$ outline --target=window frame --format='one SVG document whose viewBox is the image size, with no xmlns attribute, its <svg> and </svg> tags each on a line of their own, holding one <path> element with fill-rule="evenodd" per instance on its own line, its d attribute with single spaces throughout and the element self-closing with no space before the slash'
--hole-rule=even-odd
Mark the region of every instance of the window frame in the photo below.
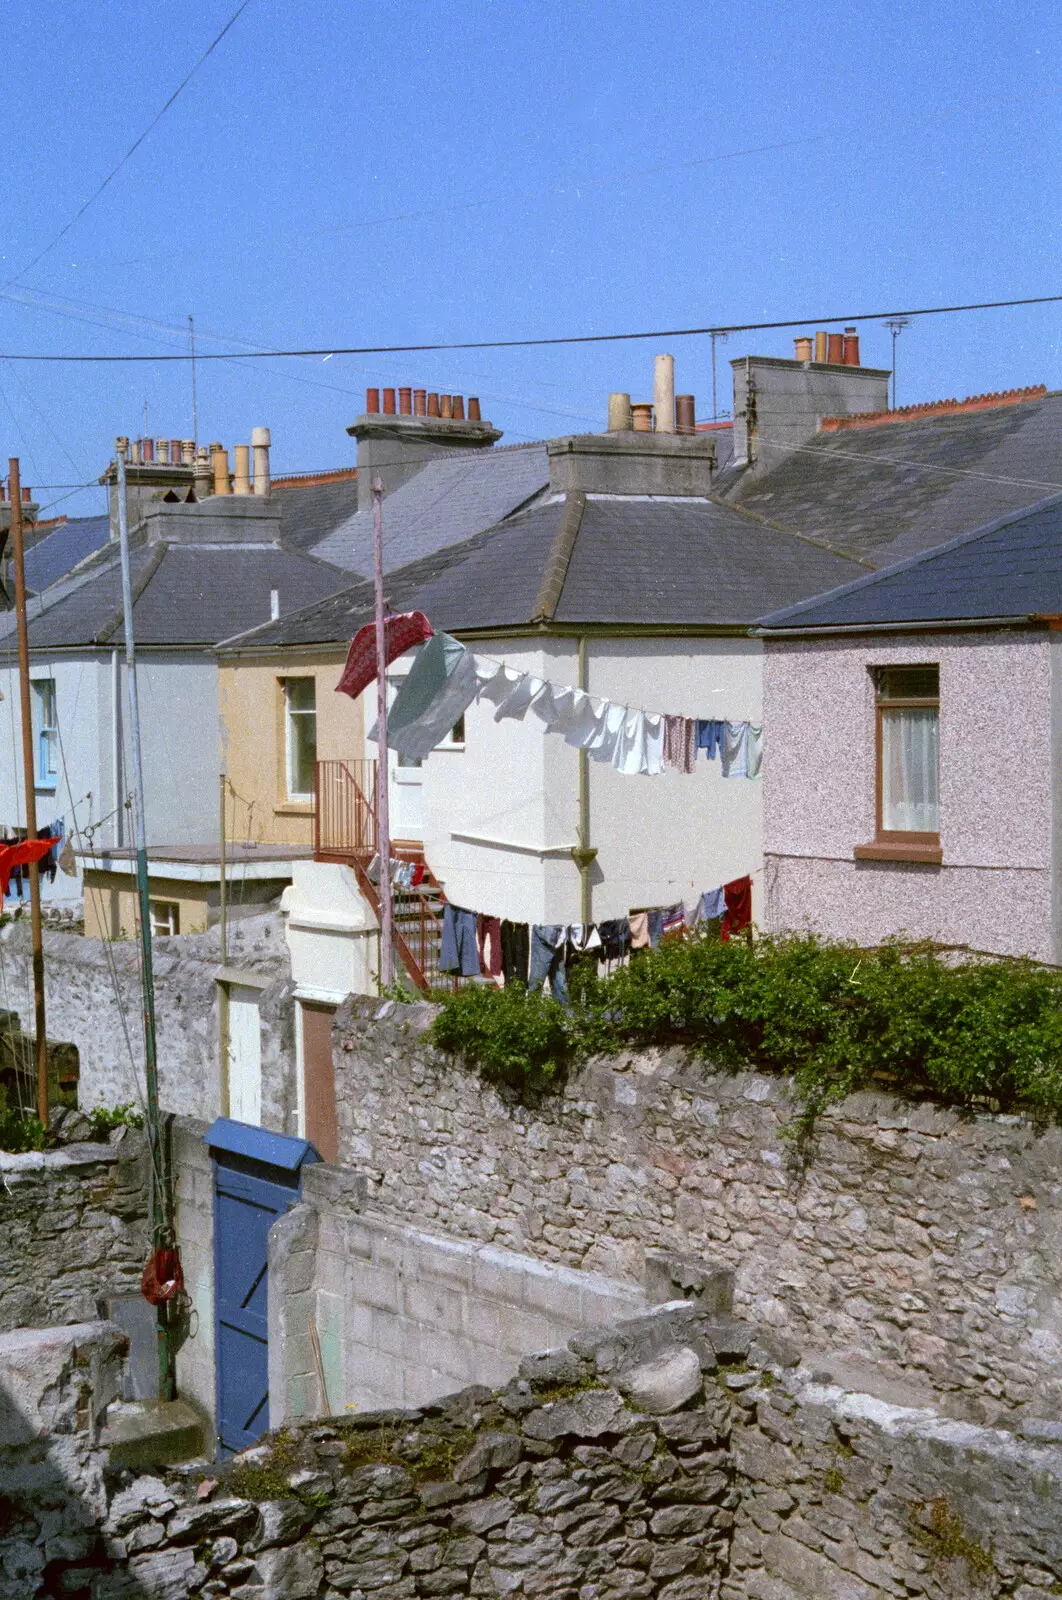
<svg viewBox="0 0 1062 1600">
<path fill-rule="evenodd" d="M 295 746 L 294 735 L 296 718 L 312 717 L 314 741 L 314 770 L 316 767 L 317 729 L 316 676 L 312 674 L 284 676 L 280 679 L 284 730 L 284 761 L 283 770 L 285 803 L 297 805 L 312 805 L 315 798 L 314 773 L 311 773 L 309 790 L 296 790 L 293 786 Z M 308 684 L 312 687 L 314 703 L 312 708 L 294 708 L 291 703 L 290 689 L 294 684 Z"/>
<path fill-rule="evenodd" d="M 853 852 L 855 860 L 898 861 L 929 865 L 941 865 L 943 857 L 939 831 L 926 831 L 887 829 L 883 825 L 884 773 L 883 750 L 883 712 L 908 709 L 933 709 L 937 712 L 939 738 L 940 699 L 939 662 L 884 663 L 870 668 L 874 696 L 875 800 L 875 837 L 870 843 L 855 846 Z M 901 694 L 885 697 L 883 687 L 886 672 L 893 670 L 934 670 L 938 673 L 936 695 Z M 938 743 L 938 783 L 939 779 L 939 747 Z"/>
<path fill-rule="evenodd" d="M 152 938 L 177 937 L 180 932 L 180 904 L 176 901 L 157 899 L 149 899 L 149 910 L 151 921 Z M 160 914 L 164 908 L 167 913 L 165 918 Z M 162 926 L 164 920 L 167 926 Z"/>
<path fill-rule="evenodd" d="M 52 677 L 31 678 L 32 702 L 31 713 L 34 759 L 34 788 L 39 791 L 56 792 L 59 783 L 57 697 L 56 680 Z M 50 749 L 54 763 L 54 769 L 48 767 L 45 761 L 46 740 L 50 740 Z M 50 699 L 50 721 L 46 723 L 44 715 L 46 694 Z"/>
</svg>

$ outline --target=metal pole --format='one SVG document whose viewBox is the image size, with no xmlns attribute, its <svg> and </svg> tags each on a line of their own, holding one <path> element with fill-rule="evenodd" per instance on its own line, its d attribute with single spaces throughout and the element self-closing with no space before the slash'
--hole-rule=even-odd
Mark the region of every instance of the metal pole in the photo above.
<svg viewBox="0 0 1062 1600">
<path fill-rule="evenodd" d="M 14 571 L 27 838 L 37 838 L 37 828 L 30 681 L 19 458 L 9 458 L 9 490 Z M 47 1129 L 49 1123 L 49 1107 L 43 951 L 39 864 L 32 861 L 29 865 L 33 982 L 34 990 L 37 1117 Z"/>
<path fill-rule="evenodd" d="M 377 851 L 379 859 L 380 941 L 379 983 L 383 990 L 393 983 L 393 901 L 390 871 L 389 793 L 385 619 L 383 582 L 382 527 L 383 481 L 377 476 L 372 484 L 373 502 L 375 622 L 377 680 L 377 727 L 378 749 L 377 782 Z"/>
<path fill-rule="evenodd" d="M 220 871 L 219 914 L 220 957 L 222 967 L 227 966 L 227 871 L 226 848 L 226 774 L 220 773 L 219 780 L 220 820 Z"/>
<path fill-rule="evenodd" d="M 158 1088 L 151 927 L 144 791 L 137 686 L 126 490 L 126 465 L 123 447 L 116 449 L 118 515 L 127 684 L 130 722 L 130 747 L 133 771 L 136 838 L 136 869 L 140 925 L 147 1118 L 152 1180 L 151 1205 L 154 1248 L 173 1244 L 169 1178 L 164 1145 L 161 1134 Z M 160 1398 L 166 1400 L 174 1398 L 174 1372 L 166 1303 L 157 1307 L 157 1328 Z"/>
<path fill-rule="evenodd" d="M 592 919 L 592 888 L 590 874 L 598 850 L 590 844 L 591 823 L 590 812 L 590 773 L 588 751 L 579 749 L 578 784 L 579 813 L 578 826 L 578 846 L 571 852 L 581 876 L 581 921 L 587 925 Z M 578 685 L 585 693 L 588 689 L 588 674 L 585 636 L 580 636 L 578 643 Z"/>
<path fill-rule="evenodd" d="M 192 415 L 192 434 L 198 445 L 198 428 L 195 339 L 194 320 L 190 314 L 188 318 L 191 361 Z"/>
</svg>

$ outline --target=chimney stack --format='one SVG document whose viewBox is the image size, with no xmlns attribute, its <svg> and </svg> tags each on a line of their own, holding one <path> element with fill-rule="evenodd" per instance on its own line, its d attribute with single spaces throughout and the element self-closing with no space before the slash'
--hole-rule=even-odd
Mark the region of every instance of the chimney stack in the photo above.
<svg viewBox="0 0 1062 1600">
<path fill-rule="evenodd" d="M 844 356 L 844 335 L 830 332 L 827 337 L 827 361 L 831 364 L 843 364 Z"/>
<path fill-rule="evenodd" d="M 442 419 L 452 420 L 452 397 L 448 394 L 440 394 L 440 415 Z"/>
<path fill-rule="evenodd" d="M 656 355 L 654 363 L 654 384 L 653 388 L 655 423 L 655 431 L 659 433 L 675 433 L 675 403 L 674 356 L 666 355 Z"/>
<path fill-rule="evenodd" d="M 251 434 L 254 468 L 254 494 L 263 497 L 269 496 L 271 487 L 270 468 L 270 455 L 271 435 L 268 427 L 258 426 L 253 428 Z"/>
<path fill-rule="evenodd" d="M 437 418 L 440 416 L 440 401 L 438 393 L 430 391 L 427 395 L 427 416 Z"/>
<path fill-rule="evenodd" d="M 154 444 L 153 440 L 144 438 L 141 442 L 142 460 L 146 464 L 154 461 Z"/>
<path fill-rule="evenodd" d="M 399 399 L 399 414 L 404 415 L 412 415 L 412 390 L 408 387 L 400 387 L 398 391 Z"/>
<path fill-rule="evenodd" d="M 468 420 L 477 423 L 482 421 L 480 403 L 479 398 L 471 395 L 468 400 Z"/>
<path fill-rule="evenodd" d="M 414 415 L 421 417 L 426 416 L 426 391 L 423 389 L 414 389 L 413 396 Z"/>
<path fill-rule="evenodd" d="M 815 352 L 814 359 L 816 363 L 825 363 L 827 360 L 828 348 L 828 338 L 827 333 L 823 330 L 818 330 L 815 335 Z"/>
<path fill-rule="evenodd" d="M 213 477 L 211 464 L 210 453 L 205 445 L 197 448 L 194 465 L 193 489 L 197 500 L 207 499 L 213 493 Z"/>
<path fill-rule="evenodd" d="M 378 387 L 371 387 L 366 389 L 366 412 L 369 414 L 378 414 L 380 410 L 380 392 Z"/>
<path fill-rule="evenodd" d="M 691 395 L 676 395 L 675 401 L 676 423 L 676 432 L 683 435 L 692 435 L 696 433 L 695 409 L 695 397 Z"/>
<path fill-rule="evenodd" d="M 803 362 L 812 360 L 812 338 L 808 336 L 801 336 L 794 339 L 794 356 L 797 361 Z"/>
<path fill-rule="evenodd" d="M 396 415 L 396 393 L 394 388 L 384 388 L 383 393 L 383 415 Z"/>
<path fill-rule="evenodd" d="M 632 425 L 633 431 L 647 433 L 652 432 L 652 419 L 653 407 L 651 403 L 645 402 L 631 404 Z"/>
<path fill-rule="evenodd" d="M 843 341 L 843 363 L 852 366 L 859 366 L 860 362 L 858 333 L 855 327 L 844 328 Z"/>
</svg>

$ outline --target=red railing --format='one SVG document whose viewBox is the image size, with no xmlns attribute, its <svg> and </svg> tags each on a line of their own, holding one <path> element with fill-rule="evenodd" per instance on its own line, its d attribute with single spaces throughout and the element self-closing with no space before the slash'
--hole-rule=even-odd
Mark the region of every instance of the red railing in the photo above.
<svg viewBox="0 0 1062 1600">
<path fill-rule="evenodd" d="M 380 909 L 378 889 L 367 871 L 377 851 L 377 820 L 376 805 L 378 764 L 371 760 L 331 761 L 316 762 L 314 844 L 315 859 L 340 862 L 352 866 L 361 893 L 377 917 Z M 414 863 L 421 869 L 422 881 L 418 887 L 393 884 L 394 950 L 411 981 L 423 991 L 454 982 L 450 975 L 440 974 L 441 921 L 446 896 L 417 849 L 392 848 L 392 859 Z"/>
</svg>

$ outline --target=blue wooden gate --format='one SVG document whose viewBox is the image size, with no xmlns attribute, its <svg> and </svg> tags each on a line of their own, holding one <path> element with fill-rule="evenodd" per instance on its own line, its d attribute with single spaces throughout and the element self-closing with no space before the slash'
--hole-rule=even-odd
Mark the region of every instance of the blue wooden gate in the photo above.
<svg viewBox="0 0 1062 1600">
<path fill-rule="evenodd" d="M 228 1455 L 250 1446 L 269 1427 L 268 1380 L 268 1231 L 275 1220 L 299 1200 L 303 1164 L 320 1159 L 312 1145 L 304 1141 L 219 1117 L 204 1136 L 214 1161 L 214 1229 L 216 1408 L 219 1455 Z"/>
</svg>

